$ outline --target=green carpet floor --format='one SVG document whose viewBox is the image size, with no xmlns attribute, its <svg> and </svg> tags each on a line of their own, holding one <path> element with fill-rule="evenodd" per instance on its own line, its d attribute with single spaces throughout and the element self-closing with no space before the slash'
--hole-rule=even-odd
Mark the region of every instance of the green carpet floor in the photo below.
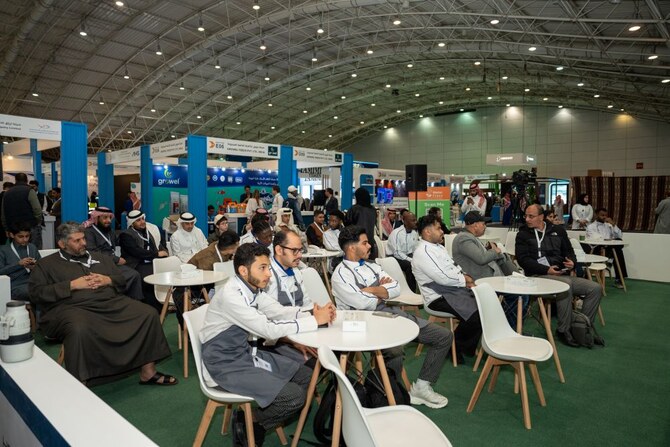
<svg viewBox="0 0 670 447">
<path fill-rule="evenodd" d="M 479 374 L 472 371 L 473 359 L 466 359 L 466 364 L 455 368 L 447 362 L 435 389 L 449 398 L 449 406 L 435 411 L 423 406 L 417 408 L 434 420 L 455 446 L 503 445 L 584 446 L 670 446 L 670 284 L 664 284 L 629 280 L 627 294 L 610 286 L 602 304 L 607 326 L 595 325 L 608 344 L 602 349 L 569 348 L 562 345 L 558 348 L 566 379 L 566 384 L 559 383 L 553 362 L 549 360 L 538 366 L 548 406 L 541 408 L 529 378 L 529 398 L 533 429 L 528 431 L 523 427 L 520 398 L 513 394 L 513 374 L 510 368 L 502 370 L 494 393 L 483 392 L 473 413 L 467 414 L 465 410 Z M 158 444 L 162 446 L 188 446 L 192 444 L 206 401 L 199 387 L 192 358 L 189 379 L 181 378 L 182 354 L 177 350 L 176 319 L 171 314 L 166 321 L 165 330 L 174 355 L 160 364 L 160 370 L 180 377 L 180 384 L 174 387 L 145 387 L 137 385 L 137 375 L 92 388 L 97 395 Z M 231 437 L 220 435 L 222 410 L 215 417 L 205 441 L 205 446 L 232 445 Z M 424 356 L 414 358 L 415 344 L 406 347 L 406 366 L 410 378 L 415 378 Z M 59 346 L 46 344 L 38 338 L 38 344 L 55 359 Z M 525 330 L 540 335 L 540 325 L 531 319 L 526 321 Z M 277 436 L 269 433 L 265 446 L 280 446 Z M 314 441 L 310 423 L 302 438 Z M 288 437 L 294 432 L 295 423 L 285 428 Z"/>
</svg>

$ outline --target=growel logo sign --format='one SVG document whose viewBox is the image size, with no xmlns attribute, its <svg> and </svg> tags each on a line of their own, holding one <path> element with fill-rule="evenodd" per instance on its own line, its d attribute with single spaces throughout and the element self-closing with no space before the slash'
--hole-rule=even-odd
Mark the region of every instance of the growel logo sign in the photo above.
<svg viewBox="0 0 670 447">
<path fill-rule="evenodd" d="M 267 149 L 268 156 L 275 156 L 275 157 L 279 155 L 279 150 L 278 146 L 268 146 Z"/>
<path fill-rule="evenodd" d="M 188 179 L 188 172 L 185 166 L 154 165 L 153 174 L 153 186 L 160 187 L 185 188 L 188 186 L 187 177 Z"/>
</svg>

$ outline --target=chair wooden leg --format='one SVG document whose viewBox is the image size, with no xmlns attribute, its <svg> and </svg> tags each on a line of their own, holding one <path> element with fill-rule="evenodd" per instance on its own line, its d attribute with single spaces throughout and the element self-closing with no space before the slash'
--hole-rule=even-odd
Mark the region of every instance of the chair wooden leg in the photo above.
<svg viewBox="0 0 670 447">
<path fill-rule="evenodd" d="M 255 441 L 253 427 L 253 422 L 252 409 L 250 403 L 245 403 L 240 405 L 244 411 L 245 419 L 245 424 L 247 436 L 248 443 L 248 447 L 255 447 Z"/>
<path fill-rule="evenodd" d="M 599 277 L 599 281 L 601 285 L 603 294 L 603 296 L 607 296 L 606 291 L 605 275 L 605 271 L 603 269 L 601 272 L 600 270 L 598 277 Z"/>
<path fill-rule="evenodd" d="M 472 412 L 487 379 L 492 368 L 494 361 L 493 357 L 489 356 L 486 361 L 481 374 L 471 397 L 470 401 L 466 410 L 468 413 Z"/>
<path fill-rule="evenodd" d="M 201 289 L 201 293 L 203 297 L 203 298 L 208 305 L 210 302 L 209 296 L 208 292 L 205 287 L 202 287 Z"/>
<path fill-rule="evenodd" d="M 188 378 L 188 349 L 189 345 L 188 334 L 188 330 L 186 325 L 184 322 L 182 329 L 183 356 L 183 372 L 184 378 Z M 190 304 L 191 300 L 190 288 L 186 286 L 184 293 L 184 303 L 183 308 L 185 313 L 191 310 Z"/>
<path fill-rule="evenodd" d="M 565 378 L 563 373 L 561 364 L 556 345 L 551 328 L 551 324 L 544 307 L 544 302 L 542 298 L 538 296 L 538 306 L 540 310 L 542 320 L 549 343 L 552 345 L 553 351 L 553 356 L 557 371 L 560 383 L 565 383 Z"/>
<path fill-rule="evenodd" d="M 232 404 L 226 404 L 225 407 L 221 432 L 222 435 L 224 435 L 228 432 L 228 428 L 230 424 L 230 420 L 232 415 Z"/>
<path fill-rule="evenodd" d="M 529 405 L 527 393 L 527 387 L 525 375 L 524 362 L 518 362 L 519 377 L 520 385 L 521 390 L 520 391 L 522 403 L 522 407 L 524 423 L 525 428 L 531 429 L 531 423 Z"/>
<path fill-rule="evenodd" d="M 404 365 L 401 372 L 402 378 L 402 380 L 405 387 L 408 392 L 411 390 L 411 383 L 409 379 L 406 371 L 404 367 Z"/>
<path fill-rule="evenodd" d="M 204 412 L 193 443 L 193 447 L 200 447 L 203 443 L 206 435 L 213 416 L 215 411 L 219 406 L 223 405 L 213 400 L 209 399 Z"/>
<path fill-rule="evenodd" d="M 62 366 L 64 362 L 64 345 L 61 345 L 61 347 L 58 355 L 56 360 L 59 365 Z"/>
<path fill-rule="evenodd" d="M 183 349 L 182 340 L 182 331 L 178 329 L 177 331 L 178 335 L 178 350 L 182 350 Z"/>
<path fill-rule="evenodd" d="M 491 393 L 494 391 L 498 376 L 500 369 L 500 365 L 497 365 L 493 367 L 493 371 L 491 377 L 491 381 L 490 381 L 488 389 L 489 393 Z"/>
<path fill-rule="evenodd" d="M 288 445 L 287 437 L 286 436 L 284 432 L 283 427 L 279 426 L 275 428 L 275 430 L 282 446 L 284 446 Z"/>
<path fill-rule="evenodd" d="M 453 337 L 452 338 L 451 350 L 452 358 L 452 362 L 454 367 L 457 367 L 458 364 L 457 359 L 457 355 L 455 339 L 454 331 L 455 331 L 454 321 L 454 317 L 449 319 L 450 328 Z"/>
<path fill-rule="evenodd" d="M 160 321 L 161 325 L 162 325 L 165 319 L 169 305 L 170 300 L 172 295 L 173 288 L 171 287 L 170 286 L 166 295 L 165 300 L 162 307 L 160 315 Z"/>
<path fill-rule="evenodd" d="M 29 314 L 31 333 L 35 333 L 37 329 L 37 327 L 35 313 L 33 310 L 31 303 L 26 303 L 26 308 Z"/>
<path fill-rule="evenodd" d="M 473 372 L 476 372 L 483 357 L 484 351 L 482 347 L 480 346 L 478 351 L 477 356 L 475 363 L 473 367 Z"/>
<path fill-rule="evenodd" d="M 535 362 L 529 362 L 528 366 L 538 397 L 541 406 L 546 406 L 546 402 L 541 383 L 538 371 Z"/>
<path fill-rule="evenodd" d="M 602 308 L 599 304 L 598 309 L 598 315 L 600 322 L 602 326 L 605 326 L 605 322 L 604 315 L 602 309 Z"/>
</svg>

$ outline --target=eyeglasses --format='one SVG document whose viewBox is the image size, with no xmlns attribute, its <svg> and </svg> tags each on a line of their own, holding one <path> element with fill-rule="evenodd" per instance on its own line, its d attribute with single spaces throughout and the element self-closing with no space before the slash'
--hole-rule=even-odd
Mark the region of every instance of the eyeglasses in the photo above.
<svg viewBox="0 0 670 447">
<path fill-rule="evenodd" d="M 298 248 L 294 248 L 280 245 L 283 249 L 289 250 L 294 256 L 297 255 L 302 252 L 302 247 Z"/>
<path fill-rule="evenodd" d="M 540 215 L 532 215 L 526 214 L 525 213 L 524 218 L 532 218 L 530 219 L 538 217 Z"/>
</svg>

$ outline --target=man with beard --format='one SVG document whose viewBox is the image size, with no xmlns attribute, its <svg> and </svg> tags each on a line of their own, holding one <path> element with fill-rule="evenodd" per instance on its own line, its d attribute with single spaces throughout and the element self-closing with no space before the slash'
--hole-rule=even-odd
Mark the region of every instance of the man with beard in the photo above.
<svg viewBox="0 0 670 447">
<path fill-rule="evenodd" d="M 416 281 L 412 271 L 412 266 L 411 262 L 414 250 L 418 244 L 419 237 L 416 230 L 417 226 L 417 218 L 413 213 L 409 212 L 403 216 L 403 226 L 395 229 L 389 235 L 387 246 L 387 255 L 394 257 L 397 261 L 406 278 L 409 287 L 414 293 L 416 290 Z"/>
<path fill-rule="evenodd" d="M 149 275 L 153 274 L 153 259 L 166 257 L 170 255 L 164 245 L 159 241 L 157 242 L 151 232 L 147 230 L 147 224 L 144 213 L 138 210 L 133 210 L 128 215 L 129 228 L 120 234 L 119 241 L 122 256 L 126 261 L 127 266 L 138 271 L 142 279 Z M 162 310 L 162 305 L 156 300 L 154 292 L 154 286 L 143 281 L 142 284 L 144 302 L 152 306 L 159 312 Z"/>
<path fill-rule="evenodd" d="M 136 270 L 127 266 L 124 258 L 116 256 L 115 248 L 117 244 L 115 232 L 111 225 L 114 217 L 112 210 L 105 207 L 96 207 L 91 213 L 90 218 L 82 224 L 86 238 L 86 244 L 87 248 L 90 252 L 104 254 L 111 257 L 123 275 L 126 281 L 126 295 L 141 302 L 143 298 L 142 291 L 142 279 Z"/>
<path fill-rule="evenodd" d="M 67 222 L 57 228 L 56 237 L 60 251 L 39 261 L 31 274 L 29 288 L 32 302 L 41 308 L 40 326 L 46 337 L 63 340 L 66 369 L 76 378 L 85 383 L 90 380 L 117 375 L 140 367 L 140 384 L 173 385 L 177 383 L 176 378 L 156 371 L 155 362 L 171 355 L 157 314 L 138 302 L 123 295 L 125 286 L 123 277 L 110 257 L 87 252 L 83 228 L 75 222 Z"/>
<path fill-rule="evenodd" d="M 279 425 L 295 414 L 303 407 L 311 374 L 310 369 L 287 357 L 258 349 L 258 338 L 274 340 L 292 334 L 317 330 L 319 325 L 331 322 L 335 319 L 335 311 L 331 306 L 321 307 L 314 304 L 313 315 L 298 307 L 281 305 L 264 291 L 272 275 L 270 267 L 269 250 L 260 244 L 248 243 L 239 247 L 233 260 L 236 276 L 228 280 L 225 286 L 216 294 L 207 311 L 203 327 L 199 335 L 202 345 L 202 355 L 206 383 L 210 386 L 218 386 L 229 392 L 250 396 L 257 402 L 258 407 L 253 409 L 253 428 L 256 445 L 262 445 L 265 432 Z M 245 432 L 243 412 L 239 411 L 234 415 L 233 430 L 235 435 Z"/>
<path fill-rule="evenodd" d="M 187 263 L 194 255 L 208 246 L 206 238 L 202 230 L 195 226 L 197 219 L 192 213 L 184 212 L 179 217 L 177 224 L 179 227 L 177 231 L 173 233 L 170 239 L 170 244 L 173 255 L 178 257 L 183 263 Z"/>
</svg>

